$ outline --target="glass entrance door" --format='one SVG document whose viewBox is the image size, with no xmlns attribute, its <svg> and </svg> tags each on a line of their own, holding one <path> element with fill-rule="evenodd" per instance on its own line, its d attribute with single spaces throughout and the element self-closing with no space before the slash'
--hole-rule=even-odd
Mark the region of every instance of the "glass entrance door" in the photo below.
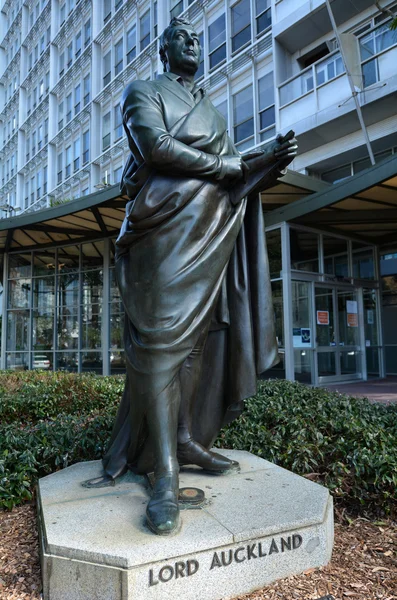
<svg viewBox="0 0 397 600">
<path fill-rule="evenodd" d="M 319 383 L 333 382 L 361 378 L 358 295 L 356 290 L 351 290 L 315 285 L 316 352 L 317 358 L 318 379 Z"/>
</svg>

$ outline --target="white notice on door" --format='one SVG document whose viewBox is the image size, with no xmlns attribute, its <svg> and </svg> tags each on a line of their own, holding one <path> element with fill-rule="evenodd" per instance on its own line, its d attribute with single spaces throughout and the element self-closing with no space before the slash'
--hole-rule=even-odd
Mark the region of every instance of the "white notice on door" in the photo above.
<svg viewBox="0 0 397 600">
<path fill-rule="evenodd" d="M 357 305 L 357 301 L 347 300 L 346 303 L 346 312 L 349 313 L 353 314 L 357 314 L 358 310 Z"/>
</svg>

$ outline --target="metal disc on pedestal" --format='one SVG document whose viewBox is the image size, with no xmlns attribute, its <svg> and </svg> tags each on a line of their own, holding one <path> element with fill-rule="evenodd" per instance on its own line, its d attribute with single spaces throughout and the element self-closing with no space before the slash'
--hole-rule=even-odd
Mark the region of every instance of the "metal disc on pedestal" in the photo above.
<svg viewBox="0 0 397 600">
<path fill-rule="evenodd" d="M 205 500 L 205 495 L 204 491 L 198 488 L 189 487 L 179 488 L 179 502 L 182 504 L 198 505 L 203 503 Z"/>
</svg>

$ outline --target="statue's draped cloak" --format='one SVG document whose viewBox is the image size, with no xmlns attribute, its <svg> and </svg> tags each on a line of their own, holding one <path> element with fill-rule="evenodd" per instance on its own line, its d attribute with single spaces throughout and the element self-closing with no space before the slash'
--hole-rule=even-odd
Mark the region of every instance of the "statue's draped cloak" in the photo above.
<svg viewBox="0 0 397 600">
<path fill-rule="evenodd" d="M 136 160 L 133 153 L 123 173 L 122 186 L 131 199 L 127 206 L 126 215 L 117 243 L 116 272 L 126 315 L 124 340 L 127 365 L 127 380 L 108 451 L 103 461 L 106 473 L 114 477 L 135 466 L 142 452 L 150 455 L 145 413 L 150 401 L 161 393 L 179 373 L 203 330 L 211 324 L 204 350 L 202 374 L 193 415 L 193 437 L 207 447 L 211 446 L 221 427 L 242 413 L 244 399 L 255 394 L 257 377 L 277 362 L 277 350 L 262 210 L 258 194 L 232 205 L 227 187 L 216 179 L 174 174 L 172 169 L 161 171 Z M 205 95 L 169 130 L 174 139 L 212 155 L 229 155 L 237 152 L 227 134 L 224 120 Z M 277 175 L 269 171 L 269 182 Z"/>
</svg>

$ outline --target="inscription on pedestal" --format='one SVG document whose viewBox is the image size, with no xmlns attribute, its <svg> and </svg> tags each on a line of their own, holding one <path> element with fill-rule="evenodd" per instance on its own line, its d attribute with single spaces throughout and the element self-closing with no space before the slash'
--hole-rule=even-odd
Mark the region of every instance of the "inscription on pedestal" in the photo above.
<svg viewBox="0 0 397 600">
<path fill-rule="evenodd" d="M 247 545 L 214 552 L 209 563 L 203 560 L 201 566 L 199 561 L 195 560 L 178 561 L 172 564 L 167 564 L 157 569 L 150 569 L 148 574 L 149 588 L 160 583 L 167 583 L 173 580 L 192 576 L 198 572 L 200 568 L 207 570 L 212 570 L 216 568 L 220 568 L 227 567 L 233 564 L 241 564 L 248 560 L 261 559 L 274 554 L 281 554 L 287 552 L 298 550 L 302 545 L 303 539 L 300 534 L 294 534 L 287 537 L 273 538 L 269 541 L 255 542 Z"/>
</svg>

